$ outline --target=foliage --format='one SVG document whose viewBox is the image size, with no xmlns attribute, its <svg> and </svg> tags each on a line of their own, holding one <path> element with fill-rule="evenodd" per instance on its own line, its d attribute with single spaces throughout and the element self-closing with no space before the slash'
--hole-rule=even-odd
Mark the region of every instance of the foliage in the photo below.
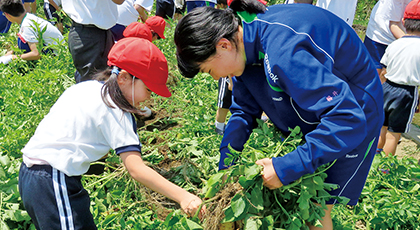
<svg viewBox="0 0 420 230">
<path fill-rule="evenodd" d="M 286 229 L 309 229 L 305 222 L 318 226 L 322 225 L 318 222 L 325 214 L 326 202 L 332 198 L 327 191 L 333 189 L 337 189 L 336 185 L 324 183 L 326 176 L 324 172 L 328 167 L 328 165 L 321 166 L 314 174 L 305 175 L 291 184 L 284 186 L 279 189 L 271 190 L 263 186 L 262 179 L 260 175 L 262 167 L 254 163 L 259 159 L 282 156 L 295 149 L 302 141 L 299 127 L 292 129 L 290 134 L 284 139 L 272 124 L 263 122 L 259 120 L 259 127 L 255 129 L 250 140 L 246 145 L 245 149 L 240 153 L 231 149 L 232 156 L 224 161 L 226 165 L 230 165 L 234 159 L 236 163 L 228 169 L 219 172 L 210 177 L 204 189 L 206 198 L 211 198 L 215 196 L 218 191 L 222 189 L 226 183 L 239 183 L 243 188 L 234 193 L 230 203 L 224 210 L 225 217 L 221 222 L 232 222 L 242 220 L 244 221 L 244 229 L 271 229 L 275 228 Z M 342 202 L 347 203 L 347 199 L 339 198 Z M 313 203 L 321 204 L 319 206 Z"/>
</svg>

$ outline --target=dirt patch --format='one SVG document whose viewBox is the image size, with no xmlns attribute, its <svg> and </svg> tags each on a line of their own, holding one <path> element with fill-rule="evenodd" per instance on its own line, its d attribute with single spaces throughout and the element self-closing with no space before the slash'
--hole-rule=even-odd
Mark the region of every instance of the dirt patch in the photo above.
<svg viewBox="0 0 420 230">
<path fill-rule="evenodd" d="M 408 138 L 402 137 L 401 142 L 398 144 L 396 153 L 397 157 L 401 158 L 406 157 L 412 157 L 418 160 L 420 160 L 419 145 L 418 147 L 417 143 L 412 140 Z"/>
</svg>

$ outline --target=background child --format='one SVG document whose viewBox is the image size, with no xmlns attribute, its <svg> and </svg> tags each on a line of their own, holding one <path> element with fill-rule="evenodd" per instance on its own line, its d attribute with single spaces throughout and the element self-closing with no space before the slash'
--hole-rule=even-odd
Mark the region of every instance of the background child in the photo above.
<svg viewBox="0 0 420 230">
<path fill-rule="evenodd" d="M 202 202 L 200 198 L 173 184 L 149 167 L 144 164 L 141 157 L 141 145 L 136 131 L 134 118 L 131 113 L 139 113 L 139 105 L 150 97 L 151 92 L 166 97 L 172 96 L 166 85 L 168 70 L 166 59 L 159 49 L 149 41 L 141 38 L 124 38 L 114 45 L 109 54 L 109 62 L 110 68 L 96 75 L 97 79 L 106 82 L 94 81 L 88 81 L 76 84 L 66 90 L 53 106 L 37 128 L 34 135 L 22 150 L 23 156 L 23 161 L 19 175 L 19 190 L 24 205 L 37 229 L 43 229 L 46 225 L 50 229 L 84 229 L 96 229 L 90 209 L 90 201 L 88 193 L 82 186 L 81 177 L 88 169 L 91 162 L 98 160 L 108 153 L 109 149 L 114 149 L 116 154 L 120 156 L 128 172 L 135 180 L 177 202 L 187 214 L 194 215 Z M 205 212 L 205 206 L 200 213 Z"/>
<path fill-rule="evenodd" d="M 404 28 L 402 24 L 402 20 L 405 8 L 411 0 L 378 0 L 371 12 L 369 22 L 367 27 L 365 36 L 364 43 L 370 54 L 375 64 L 377 69 L 378 75 L 380 75 L 383 67 L 380 61 L 388 45 L 405 34 Z"/>
<path fill-rule="evenodd" d="M 23 50 L 24 50 L 24 54 L 18 56 L 16 55 L 12 55 L 13 50 L 9 52 L 5 55 L 11 55 L 12 59 L 19 57 L 25 60 L 37 60 L 41 57 L 40 50 L 38 50 L 37 46 L 40 40 L 39 36 L 42 30 L 42 40 L 45 45 L 53 45 L 60 44 L 64 39 L 60 31 L 49 22 L 32 14 L 26 12 L 21 0 L 0 0 L 0 8 L 4 13 L 7 19 L 13 23 L 16 23 L 20 25 L 18 36 L 18 47 Z M 37 26 L 40 28 L 38 32 Z"/>
<path fill-rule="evenodd" d="M 381 132 L 378 145 L 379 151 L 383 150 L 387 156 L 390 154 L 395 155 L 396 149 L 402 133 L 408 132 L 418 104 L 418 87 L 420 83 L 420 0 L 414 0 L 407 5 L 405 10 L 403 23 L 406 30 L 407 34 L 390 44 L 387 48 L 380 62 L 385 66 L 382 71 L 382 77 L 387 80 L 383 83 L 385 120 Z"/>
</svg>

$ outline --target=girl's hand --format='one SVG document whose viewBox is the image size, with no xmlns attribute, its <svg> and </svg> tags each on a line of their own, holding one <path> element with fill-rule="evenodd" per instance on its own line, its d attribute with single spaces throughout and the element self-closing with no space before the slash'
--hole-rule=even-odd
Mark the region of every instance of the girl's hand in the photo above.
<svg viewBox="0 0 420 230">
<path fill-rule="evenodd" d="M 278 177 L 274 169 L 274 167 L 272 163 L 272 159 L 266 158 L 254 162 L 258 165 L 264 166 L 263 167 L 262 175 L 263 181 L 263 185 L 269 188 L 270 189 L 276 189 L 282 187 L 283 185 L 282 183 Z"/>
<path fill-rule="evenodd" d="M 202 200 L 198 197 L 192 194 L 189 194 L 185 199 L 181 200 L 180 204 L 182 209 L 189 217 L 193 217 L 196 213 L 202 203 Z M 203 205 L 199 213 L 198 217 L 201 219 L 205 213 L 206 211 L 206 207 L 207 206 Z"/>
</svg>

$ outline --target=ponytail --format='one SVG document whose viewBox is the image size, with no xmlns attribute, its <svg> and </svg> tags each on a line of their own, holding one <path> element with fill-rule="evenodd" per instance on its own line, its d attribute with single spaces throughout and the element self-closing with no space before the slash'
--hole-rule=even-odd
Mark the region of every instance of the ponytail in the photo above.
<svg viewBox="0 0 420 230">
<path fill-rule="evenodd" d="M 101 93 L 101 97 L 103 101 L 107 106 L 111 108 L 115 108 L 113 104 L 109 101 L 109 97 L 117 107 L 125 112 L 137 114 L 140 114 L 140 110 L 130 104 L 124 96 L 118 84 L 117 78 L 119 70 L 118 67 L 114 67 L 114 69 L 109 68 L 95 75 L 93 79 L 100 81 L 106 81 L 102 87 Z"/>
</svg>

